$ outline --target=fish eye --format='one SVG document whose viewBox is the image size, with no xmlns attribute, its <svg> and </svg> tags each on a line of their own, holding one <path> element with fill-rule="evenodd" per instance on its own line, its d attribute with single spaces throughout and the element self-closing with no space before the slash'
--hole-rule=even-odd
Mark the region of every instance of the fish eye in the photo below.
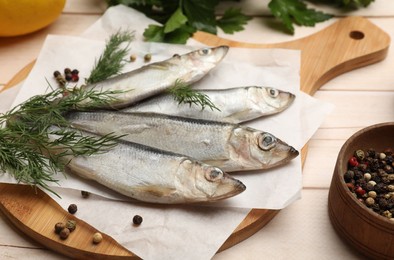
<svg viewBox="0 0 394 260">
<path fill-rule="evenodd" d="M 207 180 L 212 182 L 222 178 L 223 176 L 223 171 L 221 169 L 214 167 L 215 168 L 211 168 L 208 172 L 207 170 L 206 176 L 205 176 Z"/>
<path fill-rule="evenodd" d="M 198 52 L 199 54 L 203 56 L 207 55 L 211 53 L 211 49 L 207 48 L 202 48 L 204 49 L 200 49 Z"/>
<path fill-rule="evenodd" d="M 278 96 L 279 92 L 278 90 L 273 88 L 269 88 L 268 91 L 268 92 L 270 96 L 275 98 L 276 97 Z"/>
<path fill-rule="evenodd" d="M 181 56 L 178 54 L 174 54 L 173 57 L 175 58 L 179 58 Z"/>
<path fill-rule="evenodd" d="M 272 135 L 268 133 L 263 133 L 263 134 L 259 136 L 259 140 L 258 144 L 261 149 L 265 151 L 268 151 L 275 147 L 277 142 L 276 138 Z"/>
</svg>

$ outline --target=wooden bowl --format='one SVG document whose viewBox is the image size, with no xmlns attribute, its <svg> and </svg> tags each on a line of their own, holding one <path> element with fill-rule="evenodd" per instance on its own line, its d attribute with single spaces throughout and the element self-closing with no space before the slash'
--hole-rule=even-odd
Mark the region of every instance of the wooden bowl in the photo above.
<svg viewBox="0 0 394 260">
<path fill-rule="evenodd" d="M 337 233 L 347 242 L 357 250 L 369 257 L 375 259 L 394 259 L 394 222 L 376 213 L 360 202 L 356 198 L 345 184 L 344 175 L 347 169 L 349 157 L 350 159 L 356 150 L 361 149 L 365 150 L 372 148 L 378 152 L 383 151 L 387 148 L 394 148 L 394 122 L 390 122 L 369 126 L 357 132 L 347 140 L 340 150 L 336 163 L 329 192 L 328 201 L 328 206 L 329 216 L 332 224 Z"/>
</svg>

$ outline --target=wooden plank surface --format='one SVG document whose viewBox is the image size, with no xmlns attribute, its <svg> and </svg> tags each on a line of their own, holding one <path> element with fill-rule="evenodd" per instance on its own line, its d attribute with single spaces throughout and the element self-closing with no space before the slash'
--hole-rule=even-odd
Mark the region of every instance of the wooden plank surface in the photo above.
<svg viewBox="0 0 394 260">
<path fill-rule="evenodd" d="M 259 259 L 263 254 L 266 259 L 360 259 L 360 255 L 341 241 L 333 231 L 327 217 L 326 206 L 327 193 L 334 165 L 329 162 L 335 162 L 337 153 L 346 138 L 363 126 L 367 126 L 371 122 L 380 122 L 394 119 L 393 98 L 394 78 L 391 71 L 394 66 L 394 56 L 389 52 L 388 58 L 377 64 L 346 73 L 328 82 L 315 94 L 316 98 L 332 103 L 336 107 L 334 111 L 323 124 L 309 142 L 309 152 L 303 169 L 304 181 L 303 198 L 282 211 L 263 229 L 253 236 L 239 244 L 216 255 L 213 259 Z M 0 38 L 0 85 L 6 83 L 26 64 L 33 60 L 37 55 L 45 36 L 39 32 L 39 37 L 35 35 L 5 40 Z M 0 259 L 15 258 L 19 259 L 27 255 L 33 259 L 65 259 L 61 255 L 57 255 L 24 236 L 10 225 L 4 217 L 0 215 Z M 273 19 L 266 17 L 255 17 L 246 27 L 245 31 L 230 36 L 219 32 L 220 36 L 233 40 L 260 43 L 282 42 L 310 35 L 332 24 L 336 19 L 318 25 L 312 28 L 297 28 L 294 36 L 284 34 L 272 29 Z M 56 23 L 50 27 L 50 32 L 60 34 L 79 34 L 100 16 L 96 14 L 88 14 L 84 11 L 82 15 L 69 12 L 61 17 L 64 23 L 67 19 L 67 26 Z M 369 16 L 371 21 L 394 37 L 394 15 L 389 12 L 394 12 L 394 2 L 390 0 L 380 0 L 373 3 Z M 87 2 L 91 3 L 92 10 L 97 0 L 71 0 L 70 3 L 88 5 Z M 354 91 L 358 92 L 357 99 L 353 95 Z M 83 18 L 75 23 L 75 17 Z M 78 6 L 73 10 L 79 10 Z"/>
<path fill-rule="evenodd" d="M 249 44 L 225 40 L 205 33 L 197 33 L 194 38 L 208 45 L 216 45 L 225 44 L 234 47 L 269 48 L 279 48 L 298 49 L 302 50 L 301 81 L 301 90 L 313 95 L 324 83 L 340 74 L 358 67 L 367 65 L 380 61 L 386 56 L 390 40 L 387 34 L 364 18 L 358 17 L 353 17 L 340 20 L 327 28 L 311 36 L 291 42 L 265 45 Z M 38 220 L 28 226 L 27 221 L 20 221 L 16 215 L 21 208 L 4 206 L 4 201 L 0 201 L 3 205 L 2 210 L 17 226 L 38 241 L 61 253 L 82 257 L 87 257 L 80 252 L 87 252 L 85 243 L 77 243 L 73 245 L 75 250 L 70 246 L 69 250 L 62 250 L 61 241 L 54 241 L 50 244 L 52 234 L 48 233 L 48 229 L 44 229 L 39 225 L 43 225 L 41 213 L 45 212 L 45 207 L 40 211 L 40 215 L 31 215 Z M 237 228 L 219 250 L 220 251 L 231 247 L 249 237 L 266 225 L 278 212 L 273 210 L 253 209 L 246 218 Z M 9 85 L 16 83 L 24 78 L 30 70 L 28 66 L 14 77 Z M 48 210 L 48 216 L 52 214 L 52 207 L 57 205 L 51 201 L 47 200 Z M 22 186 L 10 186 L 2 185 L 4 189 L 17 191 Z M 82 230 L 80 238 L 91 236 L 89 230 L 84 234 Z M 13 200 L 11 195 L 6 194 L 3 199 Z M 119 248 L 120 252 L 123 250 L 118 244 L 108 248 Z M 303 158 L 306 159 L 306 149 L 303 148 Z M 31 204 L 26 200 L 26 205 Z M 90 252 L 93 256 L 95 251 Z"/>
</svg>

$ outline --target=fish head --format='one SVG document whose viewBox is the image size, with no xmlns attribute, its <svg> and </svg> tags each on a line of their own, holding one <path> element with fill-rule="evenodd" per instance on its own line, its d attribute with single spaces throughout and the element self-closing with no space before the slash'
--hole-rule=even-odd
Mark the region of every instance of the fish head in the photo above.
<svg viewBox="0 0 394 260">
<path fill-rule="evenodd" d="M 240 138 L 233 138 L 232 145 L 237 151 L 238 160 L 240 160 L 245 170 L 268 169 L 277 166 L 285 164 L 299 155 L 299 153 L 296 149 L 269 133 L 246 127 L 240 127 L 234 130 L 234 135 Z"/>
<path fill-rule="evenodd" d="M 190 186 L 192 190 L 192 196 L 195 201 L 213 201 L 220 200 L 238 195 L 246 189 L 246 186 L 240 181 L 234 178 L 219 168 L 200 162 L 193 162 L 193 170 L 188 172 L 192 172 L 193 178 L 189 176 L 189 180 L 193 179 L 193 186 Z"/>
<path fill-rule="evenodd" d="M 184 69 L 188 69 L 188 73 L 184 77 L 179 80 L 186 82 L 194 82 L 200 79 L 205 75 L 219 63 L 226 55 L 230 47 L 222 45 L 223 46 L 211 47 L 205 47 L 188 53 L 183 55 L 179 55 L 175 54 L 171 60 L 172 63 L 177 65 L 182 64 Z"/>
<path fill-rule="evenodd" d="M 262 87 L 260 88 L 251 88 L 251 91 L 257 92 L 250 95 L 255 98 L 255 104 L 264 106 L 266 112 L 267 110 L 267 114 L 272 114 L 280 112 L 284 110 L 290 106 L 295 99 L 295 95 L 289 92 L 283 91 L 275 88 L 269 87 Z"/>
</svg>

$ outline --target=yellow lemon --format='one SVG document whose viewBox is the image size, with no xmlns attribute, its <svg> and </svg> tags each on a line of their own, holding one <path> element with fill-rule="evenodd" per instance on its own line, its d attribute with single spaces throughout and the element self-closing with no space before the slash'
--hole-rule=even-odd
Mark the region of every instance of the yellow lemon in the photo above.
<svg viewBox="0 0 394 260">
<path fill-rule="evenodd" d="M 45 27 L 52 23 L 61 13 L 64 7 L 66 0 L 0 0 L 0 36 L 14 36 L 21 35 L 33 32 Z"/>
</svg>

